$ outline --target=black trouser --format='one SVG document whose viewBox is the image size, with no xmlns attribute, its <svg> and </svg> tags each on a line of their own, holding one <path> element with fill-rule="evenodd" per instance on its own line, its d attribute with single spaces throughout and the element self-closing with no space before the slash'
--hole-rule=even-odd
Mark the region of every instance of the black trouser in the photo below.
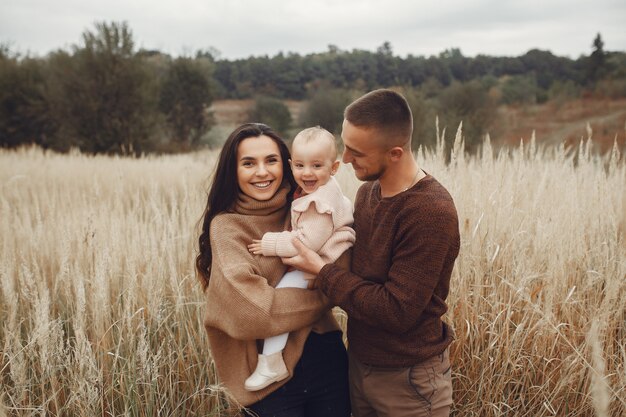
<svg viewBox="0 0 626 417">
<path fill-rule="evenodd" d="M 303 353 L 294 370 L 294 376 L 288 383 L 262 400 L 248 407 L 251 411 L 250 416 L 269 417 L 349 417 L 351 413 L 349 395 L 348 370 L 348 363 L 346 351 L 342 341 L 340 331 L 333 331 L 321 335 L 311 332 L 304 346 Z"/>
</svg>

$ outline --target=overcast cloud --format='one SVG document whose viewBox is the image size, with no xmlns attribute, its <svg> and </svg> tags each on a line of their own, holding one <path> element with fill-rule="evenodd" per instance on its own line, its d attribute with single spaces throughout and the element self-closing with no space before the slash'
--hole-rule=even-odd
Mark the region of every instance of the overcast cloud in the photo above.
<svg viewBox="0 0 626 417">
<path fill-rule="evenodd" d="M 12 50 L 40 55 L 79 43 L 83 31 L 92 29 L 95 21 L 127 21 L 133 32 L 137 46 L 177 55 L 211 47 L 220 51 L 221 57 L 230 59 L 286 52 L 308 53 L 325 51 L 330 43 L 344 50 L 359 49 L 374 50 L 384 42 L 389 41 L 397 55 L 432 55 L 452 47 L 460 48 L 467 57 L 479 54 L 517 56 L 533 48 L 550 50 L 555 54 L 575 58 L 582 54 L 589 55 L 594 36 L 600 31 L 605 43 L 605 50 L 626 50 L 626 0 L 510 0 L 344 0 L 340 1 L 320 0 L 182 0 L 174 1 L 152 0 L 116 0 L 102 1 L 78 0 L 0 0 L 0 42 L 9 44 Z"/>
</svg>

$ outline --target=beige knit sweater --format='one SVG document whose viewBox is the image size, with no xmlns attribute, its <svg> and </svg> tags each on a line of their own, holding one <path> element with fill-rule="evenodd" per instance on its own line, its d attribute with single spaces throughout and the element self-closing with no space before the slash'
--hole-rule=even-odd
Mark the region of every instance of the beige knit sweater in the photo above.
<svg viewBox="0 0 626 417">
<path fill-rule="evenodd" d="M 291 206 L 291 231 L 264 233 L 262 240 L 263 256 L 291 257 L 297 255 L 297 251 L 292 242 L 292 238 L 297 238 L 309 248 L 318 253 L 325 263 L 332 263 L 355 243 L 355 233 L 351 226 L 354 221 L 353 216 L 353 207 L 351 201 L 343 195 L 340 186 L 334 177 L 330 177 L 329 181 L 314 192 L 296 199 Z"/>
<path fill-rule="evenodd" d="M 289 221 L 287 206 L 287 187 L 282 187 L 270 201 L 257 201 L 241 193 L 232 213 L 222 213 L 214 218 L 210 226 L 210 236 L 213 259 L 209 284 L 206 291 L 206 310 L 204 322 L 219 381 L 240 405 L 247 406 L 260 400 L 286 383 L 293 374 L 293 370 L 301 355 L 305 341 L 311 329 L 321 333 L 340 329 L 331 312 L 328 299 L 319 291 L 293 288 L 273 289 L 287 269 L 278 257 L 255 256 L 248 251 L 247 246 L 253 238 L 260 239 L 265 233 L 284 230 Z M 244 390 L 244 381 L 254 371 L 257 361 L 257 340 L 281 334 L 289 331 L 289 337 L 283 356 L 291 376 L 256 393 Z M 347 265 L 349 261 L 345 256 L 337 263 Z"/>
</svg>

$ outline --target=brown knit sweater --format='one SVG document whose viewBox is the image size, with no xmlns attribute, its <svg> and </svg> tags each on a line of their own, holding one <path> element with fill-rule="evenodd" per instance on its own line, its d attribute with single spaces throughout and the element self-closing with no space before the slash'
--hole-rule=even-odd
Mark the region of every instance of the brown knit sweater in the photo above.
<svg viewBox="0 0 626 417">
<path fill-rule="evenodd" d="M 385 367 L 404 367 L 414 365 L 443 352 L 453 339 L 452 331 L 440 318 L 448 310 L 445 301 L 448 294 L 450 277 L 460 244 L 457 213 L 452 198 L 444 187 L 429 174 L 408 190 L 389 198 L 382 198 L 378 181 L 363 184 L 357 194 L 354 213 L 356 238 L 350 272 L 332 264 L 325 265 L 318 276 L 317 285 L 332 301 L 348 313 L 348 347 L 351 353 L 364 364 Z"/>
<path fill-rule="evenodd" d="M 312 328 L 319 333 L 340 329 L 330 310 L 329 300 L 320 291 L 292 288 L 273 289 L 287 269 L 279 258 L 253 255 L 246 248 L 253 238 L 260 239 L 264 233 L 282 231 L 289 223 L 287 196 L 288 188 L 282 187 L 270 201 L 257 201 L 243 194 L 239 196 L 234 212 L 220 214 L 213 219 L 210 226 L 210 238 L 213 257 L 209 284 L 206 293 L 206 310 L 204 322 L 219 380 L 237 402 L 245 406 L 255 403 L 283 385 L 292 377 L 294 367 L 301 355 L 305 341 Z M 283 356 L 290 373 L 290 378 L 271 385 L 261 391 L 249 392 L 244 389 L 244 381 L 254 370 L 257 363 L 257 339 L 262 339 L 290 331 L 289 338 Z"/>
</svg>

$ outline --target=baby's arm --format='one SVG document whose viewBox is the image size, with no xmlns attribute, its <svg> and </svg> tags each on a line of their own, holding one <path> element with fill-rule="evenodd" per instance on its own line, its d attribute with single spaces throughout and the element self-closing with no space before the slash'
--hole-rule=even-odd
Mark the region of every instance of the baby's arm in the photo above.
<svg viewBox="0 0 626 417">
<path fill-rule="evenodd" d="M 267 256 L 293 257 L 298 253 L 291 240 L 296 237 L 308 247 L 315 252 L 319 251 L 326 242 L 332 235 L 334 231 L 334 225 L 331 213 L 318 213 L 312 203 L 304 213 L 292 213 L 298 217 L 295 229 L 291 231 L 277 232 L 269 232 L 264 234 L 261 241 L 255 239 L 249 247 L 250 252 Z"/>
</svg>

